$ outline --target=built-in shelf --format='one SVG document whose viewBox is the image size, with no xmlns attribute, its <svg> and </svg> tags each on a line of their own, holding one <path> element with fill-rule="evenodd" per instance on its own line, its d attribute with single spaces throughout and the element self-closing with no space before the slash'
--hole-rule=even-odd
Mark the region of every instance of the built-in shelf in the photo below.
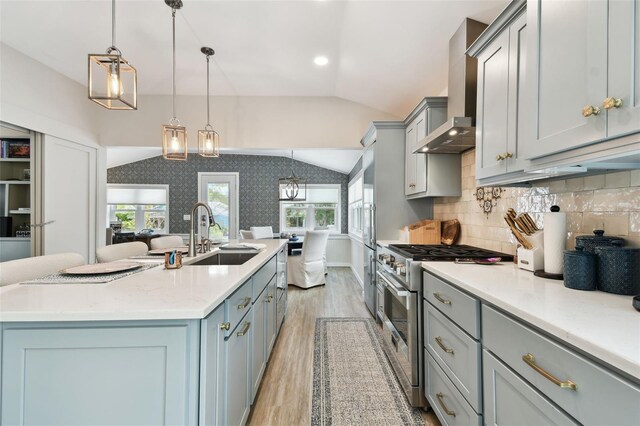
<svg viewBox="0 0 640 426">
<path fill-rule="evenodd" d="M 29 181 L 15 180 L 0 180 L 0 184 L 17 184 L 26 185 L 30 185 L 31 182 Z"/>
<path fill-rule="evenodd" d="M 10 210 L 9 213 L 10 214 L 19 214 L 30 215 L 31 213 L 31 211 L 14 210 Z"/>
<path fill-rule="evenodd" d="M 30 162 L 30 158 L 0 158 L 0 162 L 21 162 L 28 163 Z"/>
</svg>

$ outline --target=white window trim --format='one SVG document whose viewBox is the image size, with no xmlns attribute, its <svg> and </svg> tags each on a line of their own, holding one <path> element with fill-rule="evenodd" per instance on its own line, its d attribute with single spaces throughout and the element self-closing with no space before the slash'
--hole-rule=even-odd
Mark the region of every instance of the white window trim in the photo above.
<svg viewBox="0 0 640 426">
<path fill-rule="evenodd" d="M 170 233 L 170 225 L 169 204 L 170 200 L 169 195 L 169 184 L 107 184 L 107 191 L 109 187 L 110 188 L 137 189 L 161 189 L 165 190 L 166 194 L 166 229 L 162 232 Z M 111 222 L 109 212 L 111 204 L 106 203 L 106 212 L 107 210 L 106 219 L 107 222 L 106 227 L 109 227 Z M 136 226 L 135 232 L 139 232 L 144 228 Z M 136 225 L 139 223 L 138 213 L 136 209 Z M 144 223 L 144 220 L 141 221 Z"/>
<path fill-rule="evenodd" d="M 336 230 L 331 230 L 329 235 L 334 235 L 341 234 L 341 229 L 342 188 L 342 184 L 307 184 L 307 190 L 315 188 L 321 188 L 338 189 L 338 197 L 336 211 Z M 285 208 L 284 206 L 291 203 L 312 204 L 316 204 L 303 201 L 294 201 L 290 202 L 286 201 L 279 201 L 280 218 L 279 221 L 280 232 L 295 233 L 302 234 L 308 230 L 313 230 L 313 225 L 309 223 L 307 228 L 286 228 Z"/>
<path fill-rule="evenodd" d="M 347 204 L 348 214 L 347 212 L 348 220 L 348 235 L 359 241 L 362 241 L 363 235 L 363 231 L 361 228 L 360 232 L 354 232 L 351 221 L 351 208 L 352 200 L 348 199 Z M 348 182 L 348 190 L 352 187 L 358 179 L 363 179 L 363 170 L 361 170 Z M 362 187 L 362 191 L 360 200 L 363 201 L 364 199 L 364 190 Z M 363 224 L 363 216 L 361 214 L 360 223 Z M 349 190 L 347 192 L 349 195 Z"/>
</svg>

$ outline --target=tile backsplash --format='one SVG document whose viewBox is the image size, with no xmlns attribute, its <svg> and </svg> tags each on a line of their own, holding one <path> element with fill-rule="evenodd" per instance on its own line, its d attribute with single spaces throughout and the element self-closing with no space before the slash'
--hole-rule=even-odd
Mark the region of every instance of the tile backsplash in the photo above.
<svg viewBox="0 0 640 426">
<path fill-rule="evenodd" d="M 557 204 L 567 215 L 567 249 L 573 249 L 576 235 L 592 234 L 593 229 L 604 229 L 607 235 L 621 236 L 627 241 L 627 245 L 640 247 L 640 170 L 614 172 L 592 176 L 580 177 L 538 183 L 529 188 L 505 188 L 493 211 L 487 215 L 483 211 L 475 197 L 476 184 L 475 175 L 475 149 L 462 153 L 462 196 L 434 199 L 434 220 L 458 219 L 461 224 L 461 235 L 458 243 L 472 245 L 514 254 L 516 246 L 509 229 L 503 218 L 507 208 L 513 208 L 519 213 L 528 211 L 540 227 L 544 227 L 543 212 L 549 212 L 550 206 Z"/>
</svg>

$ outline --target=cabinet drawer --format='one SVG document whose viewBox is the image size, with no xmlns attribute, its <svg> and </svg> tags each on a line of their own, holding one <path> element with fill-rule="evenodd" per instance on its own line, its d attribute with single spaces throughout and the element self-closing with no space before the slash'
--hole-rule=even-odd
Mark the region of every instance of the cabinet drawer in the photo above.
<svg viewBox="0 0 640 426">
<path fill-rule="evenodd" d="M 436 309 L 428 303 L 424 301 L 424 315 L 425 344 L 426 348 L 438 364 L 444 371 L 470 405 L 478 412 L 482 412 L 482 402 L 480 388 L 481 371 L 480 366 L 481 347 L 480 343 L 471 338 Z"/>
<path fill-rule="evenodd" d="M 480 324 L 479 320 L 480 310 L 480 305 L 479 300 L 470 296 L 458 289 L 427 272 L 423 273 L 424 291 L 424 297 L 434 306 L 443 313 L 464 330 L 476 339 L 480 339 Z"/>
<path fill-rule="evenodd" d="M 277 260 L 275 255 L 257 272 L 253 276 L 253 287 L 252 300 L 256 301 L 264 289 L 268 285 L 272 277 L 276 274 Z"/>
<path fill-rule="evenodd" d="M 487 348 L 546 396 L 580 422 L 594 424 L 640 424 L 640 388 L 581 356 L 489 307 L 482 305 L 483 323 L 483 344 Z M 545 371 L 558 380 L 565 382 L 564 386 L 575 384 L 575 390 L 569 387 L 562 387 L 543 375 L 541 371 Z"/>
<path fill-rule="evenodd" d="M 225 321 L 230 323 L 230 328 L 225 332 L 228 337 L 234 329 L 249 310 L 254 300 L 252 297 L 252 279 L 248 279 L 238 290 L 225 300 Z"/>
<path fill-rule="evenodd" d="M 427 376 L 425 393 L 430 404 L 439 419 L 443 425 L 482 425 L 482 417 L 476 413 L 463 397 L 430 355 L 425 351 L 425 361 L 427 365 L 426 372 Z"/>
<path fill-rule="evenodd" d="M 484 349 L 483 354 L 485 409 L 484 415 L 486 425 L 512 425 L 516 424 L 539 425 L 576 425 L 574 421 L 488 352 Z"/>
</svg>

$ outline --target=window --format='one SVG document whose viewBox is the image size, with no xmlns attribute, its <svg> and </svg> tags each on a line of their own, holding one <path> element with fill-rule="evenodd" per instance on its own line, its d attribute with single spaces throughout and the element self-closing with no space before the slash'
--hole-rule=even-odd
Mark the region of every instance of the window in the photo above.
<svg viewBox="0 0 640 426">
<path fill-rule="evenodd" d="M 307 184 L 306 201 L 292 202 L 284 201 L 280 202 L 280 232 L 295 232 L 302 233 L 307 230 L 322 229 L 326 229 L 334 233 L 340 233 L 340 199 L 341 185 L 337 184 L 316 185 L 312 184 Z"/>
<path fill-rule="evenodd" d="M 348 196 L 348 205 L 349 213 L 348 218 L 349 224 L 348 229 L 350 234 L 357 236 L 362 237 L 363 205 L 363 184 L 362 173 L 361 173 L 349 183 Z"/>
<path fill-rule="evenodd" d="M 169 233 L 168 198 L 168 185 L 120 185 L 112 184 L 107 186 L 107 216 L 110 222 L 121 222 L 123 232 L 139 232 L 143 229 L 150 229 L 158 233 Z"/>
</svg>

